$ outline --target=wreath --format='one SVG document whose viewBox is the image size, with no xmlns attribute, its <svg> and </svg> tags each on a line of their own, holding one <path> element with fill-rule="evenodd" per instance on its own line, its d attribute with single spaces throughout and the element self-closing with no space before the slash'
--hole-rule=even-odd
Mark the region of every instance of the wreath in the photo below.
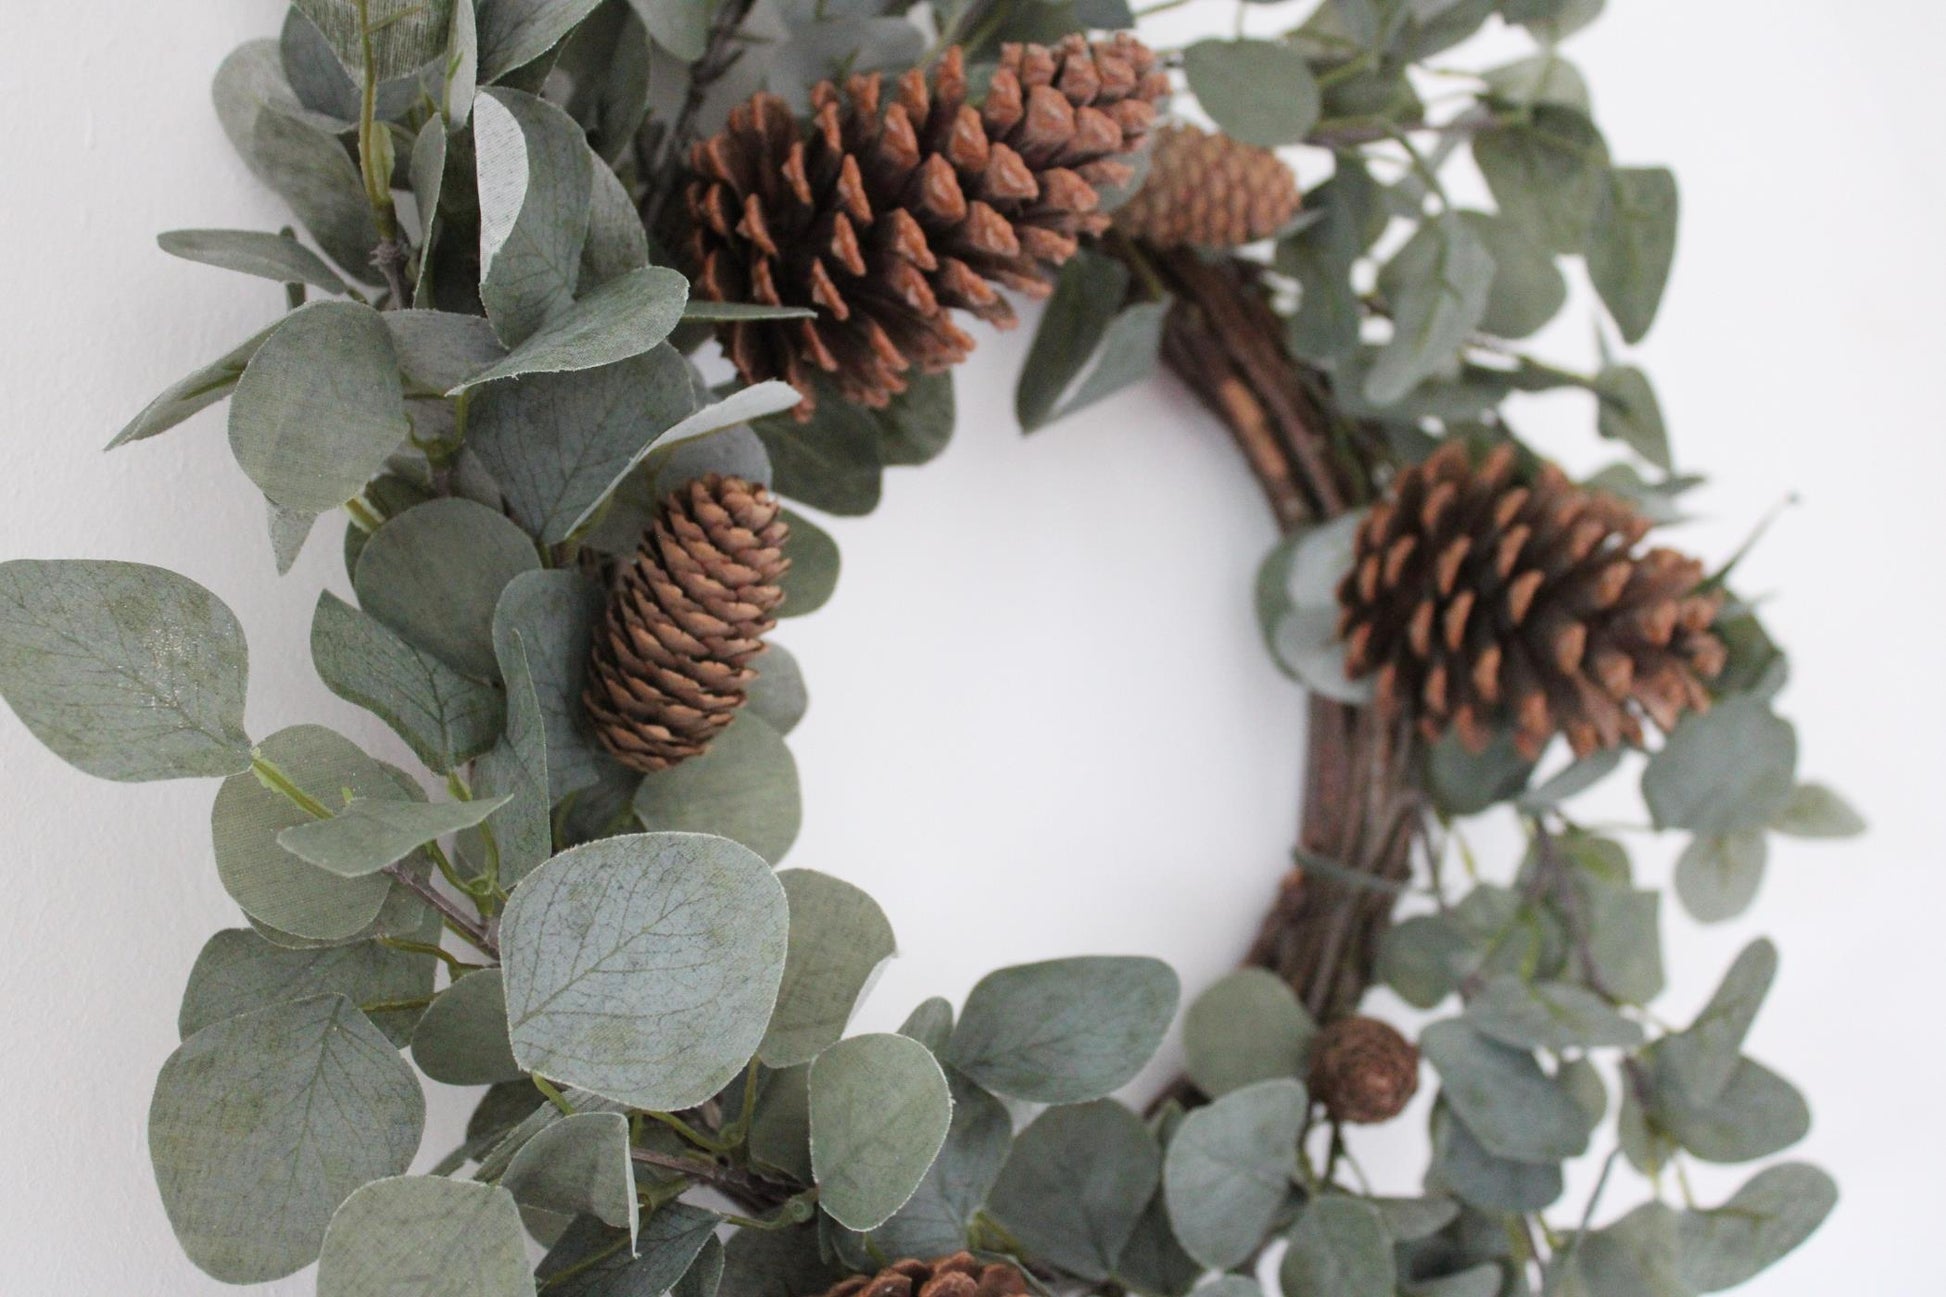
<svg viewBox="0 0 1946 1297">
<path fill-rule="evenodd" d="M 1616 350 L 1648 332 L 1672 262 L 1678 190 L 1668 170 L 1615 164 L 1564 46 L 1602 0 L 1343 0 L 1238 11 L 1236 32 L 1152 50 L 1122 0 L 295 0 L 278 39 L 245 43 L 216 73 L 215 106 L 234 145 L 309 234 L 192 229 L 162 236 L 166 252 L 284 285 L 288 313 L 154 400 L 111 444 L 156 438 L 223 399 L 236 461 L 264 496 L 280 571 L 326 514 L 341 513 L 355 603 L 320 595 L 310 648 L 323 682 L 394 730 L 425 769 L 402 771 L 327 728 L 246 729 L 244 634 L 219 599 L 178 574 L 129 562 L 15 560 L 0 566 L 0 694 L 56 755 L 109 780 L 214 777 L 213 856 L 247 924 L 214 935 L 196 961 L 147 1123 L 161 1202 L 189 1258 L 220 1281 L 267 1282 L 315 1263 L 323 1297 L 999 1297 L 1051 1293 L 1306 1297 L 1697 1294 L 1737 1286 L 1800 1244 L 1836 1202 L 1824 1172 L 1778 1161 L 1715 1206 L 1690 1195 L 1685 1165 L 1770 1159 L 1809 1127 L 1799 1092 L 1741 1048 L 1778 964 L 1768 940 L 1747 946 L 1693 1022 L 1659 1020 L 1661 896 L 1635 881 L 1624 839 L 1577 820 L 1573 799 L 1622 770 L 1638 774 L 1653 830 L 1686 835 L 1673 891 L 1697 921 L 1743 912 L 1763 876 L 1767 833 L 1842 837 L 1863 827 L 1836 793 L 1798 778 L 1796 733 L 1773 709 L 1787 663 L 1734 574 L 1654 542 L 1697 478 L 1676 473 L 1652 382 Z M 800 671 L 767 633 L 829 597 L 838 548 L 795 504 L 839 516 L 870 511 L 885 468 L 925 463 L 955 431 L 951 369 L 1027 298 L 1047 298 L 1017 393 L 1021 426 L 1033 430 L 1166 367 L 1232 432 L 1285 534 L 1256 577 L 1268 651 L 1311 695 L 1302 837 L 1242 969 L 1194 996 L 1181 1019 L 1182 1078 L 1140 1109 L 1117 1097 L 1159 1049 L 1179 1010 L 1178 978 L 1152 958 L 1078 957 L 994 971 L 957 1006 L 929 999 L 895 1033 L 846 1035 L 855 1004 L 895 945 L 889 918 L 856 886 L 782 861 L 799 824 L 789 733 L 807 705 Z M 1430 1158 L 1418 1196 L 1375 1194 L 1357 1164 L 1358 1127 L 1399 1118 L 1430 1071 Z M 1517 434 L 1528 400 L 1584 392 L 1619 461 L 1578 481 Z M 1568 302 L 1572 268 L 1599 304 L 1600 368 L 1581 374 L 1521 350 Z M 425 1079 L 484 1089 L 461 1144 L 418 1175 Z M 1500 67 L 1455 68 L 1483 26 L 1524 30 L 1533 52 Z M 1477 859 L 1466 826 L 1489 812 L 1525 828 L 1519 860 Z M 1364 1011 L 1375 984 L 1437 1017 L 1415 1035 Z M 1464 207 L 1447 188 L 1467 157 L 1493 206 Z M 1599 1158 L 1592 1194 L 1564 1203 L 1564 1163 Z M 1647 1177 L 1650 1196 L 1623 1212 L 1620 1166 Z"/>
</svg>

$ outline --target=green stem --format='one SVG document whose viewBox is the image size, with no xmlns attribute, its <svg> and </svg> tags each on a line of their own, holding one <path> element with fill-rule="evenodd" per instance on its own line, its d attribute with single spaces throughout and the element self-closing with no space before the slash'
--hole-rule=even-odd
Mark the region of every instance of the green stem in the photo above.
<svg viewBox="0 0 1946 1297">
<path fill-rule="evenodd" d="M 360 1010 L 368 1015 L 381 1013 L 404 1012 L 425 1008 L 433 1002 L 434 996 L 423 996 L 406 999 L 385 1000 L 360 1004 Z"/>
<path fill-rule="evenodd" d="M 251 771 L 264 787 L 281 795 L 300 809 L 318 819 L 330 819 L 334 812 L 302 790 L 286 773 L 259 750 L 252 752 Z"/>
<path fill-rule="evenodd" d="M 406 952 L 433 956 L 443 961 L 455 977 L 485 967 L 463 961 L 436 944 L 386 936 L 382 936 L 376 939 L 381 946 Z"/>
<path fill-rule="evenodd" d="M 712 1154 L 720 1154 L 728 1151 L 728 1145 L 708 1135 L 671 1113 L 646 1110 L 645 1115 L 673 1130 L 691 1144 Z"/>
<path fill-rule="evenodd" d="M 536 1088 L 559 1110 L 566 1116 L 576 1116 L 576 1111 L 557 1087 L 540 1075 L 534 1074 L 531 1079 Z"/>
</svg>

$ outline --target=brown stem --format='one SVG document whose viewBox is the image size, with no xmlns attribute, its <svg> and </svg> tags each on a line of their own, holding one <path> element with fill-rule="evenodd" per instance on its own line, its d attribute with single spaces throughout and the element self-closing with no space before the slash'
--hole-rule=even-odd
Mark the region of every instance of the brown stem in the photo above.
<svg viewBox="0 0 1946 1297">
<path fill-rule="evenodd" d="M 742 1169 L 688 1157 L 662 1153 L 637 1146 L 631 1150 L 631 1158 L 639 1164 L 684 1175 L 719 1192 L 744 1207 L 760 1214 L 775 1209 L 792 1197 L 795 1192 L 788 1186 L 764 1179 Z"/>
</svg>

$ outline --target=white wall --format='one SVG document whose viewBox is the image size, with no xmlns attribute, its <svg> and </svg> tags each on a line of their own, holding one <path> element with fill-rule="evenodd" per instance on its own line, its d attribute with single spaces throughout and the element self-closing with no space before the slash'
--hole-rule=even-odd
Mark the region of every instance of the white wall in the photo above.
<svg viewBox="0 0 1946 1297">
<path fill-rule="evenodd" d="M 1946 13 L 1920 0 L 1879 0 L 1867 18 L 1818 0 L 1626 0 L 1574 49 L 1595 84 L 1600 116 L 1623 161 L 1672 161 L 1683 179 L 1684 233 L 1675 283 L 1646 359 L 1660 383 L 1684 467 L 1723 473 L 1687 543 L 1720 556 L 1787 491 L 1803 496 L 1750 563 L 1748 584 L 1782 591 L 1769 615 L 1796 654 L 1799 684 L 1786 699 L 1805 734 L 1808 769 L 1853 793 L 1876 827 L 1863 846 L 1779 846 L 1759 914 L 1716 931 L 1671 922 L 1672 1016 L 1698 1002 L 1737 946 L 1758 930 L 1780 938 L 1784 973 L 1751 1049 L 1805 1085 L 1818 1117 L 1804 1152 L 1836 1170 L 1846 1196 L 1828 1228 L 1759 1292 L 1925 1291 L 1943 1192 L 1935 929 L 1946 886 L 1936 828 L 1946 715 L 1933 499 L 1946 470 L 1934 379 L 1945 339 L 1937 64 Z M 1252 636 L 1247 581 L 1270 530 L 1224 436 L 1163 380 L 1023 443 L 1006 399 L 1025 339 L 989 342 L 963 374 L 959 443 L 934 467 L 894 474 L 878 515 L 837 525 L 848 568 L 833 605 L 780 635 L 807 667 L 815 705 L 794 743 L 806 778 L 807 828 L 791 862 L 844 874 L 877 893 L 904 946 L 867 1018 L 883 1026 L 925 993 L 960 994 L 980 971 L 1009 961 L 1086 951 L 1158 952 L 1200 985 L 1235 958 L 1276 875 L 1295 820 L 1300 699 L 1265 666 Z M 232 44 L 276 27 L 271 0 L 147 6 L 120 0 L 10 0 L 0 79 L 7 92 L 0 227 L 6 461 L 0 476 L 0 555 L 137 558 L 188 572 L 238 609 L 253 643 L 252 732 L 318 719 L 395 752 L 388 736 L 319 686 L 303 652 L 316 588 L 343 584 L 334 530 L 321 529 L 292 576 L 274 577 L 258 502 L 227 456 L 220 413 L 111 457 L 97 449 L 147 397 L 278 313 L 278 289 L 164 258 L 150 241 L 158 229 L 213 224 L 274 228 L 285 218 L 232 157 L 207 104 L 208 75 Z M 209 931 L 236 921 L 207 857 L 208 785 L 108 786 L 66 769 L 0 713 L 0 806 L 6 890 L 0 910 L 0 1291 L 162 1297 L 217 1291 L 178 1255 L 149 1179 L 142 1118 L 189 964 Z M 1586 464 L 1585 411 L 1560 406 L 1534 415 L 1537 438 Z M 1408 1173 L 1410 1131 L 1376 1140 L 1367 1156 L 1389 1181 Z M 463 1106 L 441 1096 L 428 1146 L 452 1134 Z M 1584 315 L 1553 339 L 1570 360 L 1587 350 Z"/>
</svg>

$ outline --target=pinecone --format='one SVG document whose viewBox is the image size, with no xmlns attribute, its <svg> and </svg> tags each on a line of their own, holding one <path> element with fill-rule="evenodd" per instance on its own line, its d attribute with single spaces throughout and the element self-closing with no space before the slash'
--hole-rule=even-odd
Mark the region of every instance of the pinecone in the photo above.
<svg viewBox="0 0 1946 1297">
<path fill-rule="evenodd" d="M 1090 44 L 1077 34 L 1054 47 L 1007 44 L 979 109 L 969 104 L 962 52 L 951 48 L 930 73 L 915 68 L 898 79 L 891 104 L 882 104 L 879 76 L 853 76 L 841 90 L 826 82 L 812 91 L 813 123 L 804 132 L 780 97 L 762 92 L 734 110 L 724 131 L 694 147 L 687 198 L 697 296 L 711 300 L 813 308 L 814 319 L 732 322 L 719 330 L 726 351 L 747 382 L 782 377 L 805 395 L 797 415 L 807 418 L 814 405 L 813 373 L 825 372 L 848 401 L 881 408 L 907 385 L 906 371 L 938 372 L 964 359 L 975 344 L 948 313 L 961 308 L 1003 329 L 1016 321 L 995 283 L 1039 297 L 1050 290 L 1048 270 L 1074 254 L 1080 237 L 1106 229 L 1096 186 L 1126 182 L 1134 173 L 1120 156 L 1138 146 L 1169 83 L 1149 50 L 1129 35 Z"/>
<path fill-rule="evenodd" d="M 1429 740 L 1451 728 L 1472 751 L 1485 748 L 1496 725 L 1510 724 L 1518 752 L 1535 759 L 1553 734 L 1563 732 L 1577 755 L 1642 740 L 1641 715 L 1667 732 L 1685 709 L 1706 710 L 1711 700 L 1703 681 L 1722 671 L 1727 651 L 1711 630 L 1722 595 L 1698 590 L 1705 571 L 1698 561 L 1663 547 L 1635 552 L 1651 524 L 1620 498 L 1579 488 L 1552 464 L 1543 464 L 1527 485 L 1517 479 L 1515 449 L 1504 442 L 1476 466 L 1464 444 L 1450 440 L 1420 465 L 1404 472 L 1358 532 L 1353 568 L 1338 589 L 1347 671 L 1354 678 L 1373 674 L 1380 714 L 1411 717 Z"/>
<path fill-rule="evenodd" d="M 1333 1021 L 1322 1030 L 1314 1043 L 1308 1081 L 1311 1097 L 1321 1102 L 1334 1122 L 1374 1125 L 1400 1115 L 1418 1089 L 1420 1056 L 1416 1047 L 1388 1024 L 1370 1017 L 1352 1016 Z"/>
<path fill-rule="evenodd" d="M 928 1261 L 901 1260 L 872 1275 L 860 1275 L 846 1279 L 829 1290 L 823 1297 L 1028 1297 L 1032 1290 L 1018 1268 L 1003 1263 L 983 1264 L 966 1251 Z"/>
<path fill-rule="evenodd" d="M 710 474 L 669 494 L 636 551 L 617 573 L 603 624 L 596 630 L 584 703 L 601 744 L 624 766 L 649 774 L 696 755 L 733 719 L 757 673 L 746 664 L 765 648 L 761 637 L 775 625 L 771 615 L 784 596 L 777 583 L 790 565 L 780 549 L 787 533 L 779 502 L 764 488 L 739 478 Z"/>
<path fill-rule="evenodd" d="M 1219 249 L 1232 249 L 1272 235 L 1290 221 L 1302 204 L 1294 173 L 1274 152 L 1187 124 L 1173 124 L 1157 129 L 1151 149 L 1151 167 L 1142 187 L 1113 217 L 1117 229 L 1162 250 L 1188 245 Z"/>
</svg>

